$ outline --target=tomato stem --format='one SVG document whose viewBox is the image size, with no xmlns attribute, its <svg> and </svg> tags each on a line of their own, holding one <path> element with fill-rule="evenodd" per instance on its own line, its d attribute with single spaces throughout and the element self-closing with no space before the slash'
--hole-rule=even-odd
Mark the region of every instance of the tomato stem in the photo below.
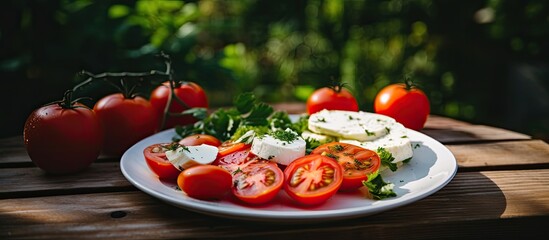
<svg viewBox="0 0 549 240">
<path fill-rule="evenodd" d="M 73 93 L 90 84 L 99 80 L 103 80 L 115 88 L 125 96 L 123 97 L 131 99 L 140 95 L 135 92 L 137 84 L 128 87 L 128 80 L 136 80 L 140 82 L 144 81 L 146 79 L 153 79 L 158 81 L 160 76 L 161 82 L 166 82 L 166 77 L 169 83 L 170 93 L 168 98 L 168 102 L 165 107 L 160 125 L 161 129 L 163 129 L 169 116 L 173 116 L 190 115 L 187 113 L 170 113 L 169 109 L 173 102 L 175 101 L 184 107 L 190 109 L 189 105 L 175 95 L 175 89 L 179 88 L 182 84 L 186 84 L 186 82 L 176 81 L 174 79 L 174 72 L 172 68 L 172 62 L 170 56 L 161 51 L 158 55 L 164 62 L 166 67 L 165 71 L 152 70 L 147 72 L 107 72 L 96 74 L 83 70 L 77 74 L 79 75 L 87 77 L 85 80 L 73 87 L 69 94 L 63 100 L 63 106 L 74 107 L 68 103 L 72 101 L 66 98 L 71 98 Z"/>
<path fill-rule="evenodd" d="M 332 89 L 334 92 L 339 93 L 341 92 L 343 88 L 345 88 L 347 84 L 345 83 L 340 82 L 332 81 L 332 83 L 328 88 Z"/>
</svg>

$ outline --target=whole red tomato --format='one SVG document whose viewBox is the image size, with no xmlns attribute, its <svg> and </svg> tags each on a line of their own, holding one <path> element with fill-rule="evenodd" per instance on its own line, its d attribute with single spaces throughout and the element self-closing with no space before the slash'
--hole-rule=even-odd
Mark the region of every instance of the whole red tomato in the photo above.
<svg viewBox="0 0 549 240">
<path fill-rule="evenodd" d="M 101 150 L 103 137 L 97 116 L 92 110 L 79 103 L 71 103 L 69 99 L 64 102 L 45 106 L 33 111 L 26 121 L 24 128 L 24 143 L 30 158 L 38 167 L 49 173 L 58 174 L 64 174 L 77 172 L 82 170 L 89 166 L 98 156 Z"/>
<path fill-rule="evenodd" d="M 386 115 L 394 118 L 408 128 L 415 130 L 421 130 L 425 123 L 430 112 L 430 103 L 425 93 L 420 89 L 413 85 L 409 80 L 404 83 L 391 84 L 385 87 L 377 94 L 374 103 L 374 109 L 376 113 Z"/>
<path fill-rule="evenodd" d="M 336 86 L 334 87 L 326 87 L 318 89 L 308 98 L 306 105 L 307 110 L 308 114 L 312 114 L 316 112 L 320 111 L 324 109 L 331 110 L 339 110 L 358 111 L 359 109 L 358 104 L 355 97 L 346 89 L 341 86 Z"/>
<path fill-rule="evenodd" d="M 174 99 L 169 109 L 169 112 L 174 113 L 179 113 L 190 108 L 199 107 L 206 108 L 208 107 L 208 103 L 206 95 L 203 89 L 195 83 L 191 82 L 178 83 L 176 82 L 174 87 L 174 94 L 186 104 L 186 106 Z M 156 111 L 160 121 L 161 121 L 170 93 L 170 86 L 169 82 L 165 82 L 159 86 L 151 93 L 150 102 Z M 171 128 L 177 125 L 186 125 L 191 124 L 197 121 L 197 119 L 189 115 L 184 116 L 173 116 L 168 118 L 165 123 L 164 128 Z"/>
<path fill-rule="evenodd" d="M 104 143 L 103 152 L 106 154 L 119 156 L 123 154 L 127 149 L 140 140 L 156 132 L 158 121 L 158 116 L 155 111 L 150 102 L 144 98 L 138 96 L 133 98 L 127 98 L 121 93 L 116 93 L 104 97 L 95 104 L 94 109 L 100 121 L 104 134 Z"/>
<path fill-rule="evenodd" d="M 220 167 L 211 165 L 201 165 L 189 168 L 180 173 L 177 179 L 177 183 L 180 189 L 190 197 L 198 199 L 207 200 L 221 199 L 229 193 L 233 184 L 231 173 Z"/>
</svg>

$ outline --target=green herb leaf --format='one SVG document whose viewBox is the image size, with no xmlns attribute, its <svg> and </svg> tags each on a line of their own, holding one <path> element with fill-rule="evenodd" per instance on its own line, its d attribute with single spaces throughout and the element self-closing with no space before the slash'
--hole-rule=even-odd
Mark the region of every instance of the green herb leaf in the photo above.
<svg viewBox="0 0 549 240">
<path fill-rule="evenodd" d="M 306 154 L 310 154 L 314 149 L 321 145 L 321 144 L 318 140 L 310 138 L 305 138 L 307 139 L 304 139 L 306 143 Z"/>
<path fill-rule="evenodd" d="M 297 139 L 298 137 L 298 136 L 295 132 L 291 131 L 281 130 L 283 129 L 278 129 L 274 131 L 270 134 L 270 135 L 274 137 L 274 138 L 285 142 L 290 143 Z"/>
<path fill-rule="evenodd" d="M 255 126 L 268 125 L 268 121 L 267 118 L 273 113 L 273 109 L 270 105 L 261 102 L 254 105 L 251 110 L 248 116 L 244 118 L 244 124 Z"/>
<path fill-rule="evenodd" d="M 257 101 L 255 95 L 252 93 L 249 92 L 238 95 L 233 102 L 236 108 L 241 114 L 245 114 L 251 111 Z"/>
<path fill-rule="evenodd" d="M 207 109 L 205 108 L 190 108 L 192 109 L 188 109 L 182 112 L 184 114 L 190 114 L 195 118 L 201 120 L 205 119 L 207 116 Z"/>
<path fill-rule="evenodd" d="M 299 134 L 302 134 L 304 131 L 308 130 L 308 124 L 309 116 L 307 115 L 303 116 L 301 116 L 297 121 L 290 126 L 291 129 L 295 131 Z"/>
<path fill-rule="evenodd" d="M 379 200 L 391 197 L 395 197 L 397 193 L 393 192 L 394 184 L 388 183 L 383 180 L 381 176 L 382 175 L 377 175 L 375 178 L 367 182 L 363 181 L 363 185 L 367 187 L 370 194 L 372 195 L 373 199 Z"/>
<path fill-rule="evenodd" d="M 394 158 L 391 153 L 384 148 L 383 147 L 379 147 L 376 151 L 378 154 L 381 160 L 381 164 L 389 168 L 393 172 L 397 170 L 398 168 L 397 164 L 391 162 L 395 159 Z"/>
</svg>

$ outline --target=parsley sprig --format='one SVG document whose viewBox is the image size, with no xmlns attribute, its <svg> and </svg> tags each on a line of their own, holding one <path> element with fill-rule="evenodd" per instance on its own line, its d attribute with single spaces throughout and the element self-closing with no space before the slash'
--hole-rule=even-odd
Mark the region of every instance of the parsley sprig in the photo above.
<svg viewBox="0 0 549 240">
<path fill-rule="evenodd" d="M 395 158 L 393 157 L 391 153 L 384 148 L 383 147 L 379 147 L 376 151 L 378 154 L 381 160 L 381 164 L 384 166 L 388 167 L 391 171 L 395 172 L 398 168 L 397 164 L 392 162 Z"/>
<path fill-rule="evenodd" d="M 253 93 L 243 93 L 235 98 L 233 102 L 234 107 L 228 108 L 222 108 L 215 111 L 208 115 L 203 115 L 201 120 L 192 125 L 180 126 L 176 127 L 177 138 L 182 138 L 194 134 L 208 134 L 214 136 L 222 141 L 238 139 L 249 130 L 254 130 L 258 136 L 279 129 L 284 129 L 289 128 L 300 134 L 302 133 L 301 127 L 302 121 L 297 124 L 292 123 L 287 113 L 282 111 L 276 111 L 269 105 L 258 100 Z"/>
</svg>

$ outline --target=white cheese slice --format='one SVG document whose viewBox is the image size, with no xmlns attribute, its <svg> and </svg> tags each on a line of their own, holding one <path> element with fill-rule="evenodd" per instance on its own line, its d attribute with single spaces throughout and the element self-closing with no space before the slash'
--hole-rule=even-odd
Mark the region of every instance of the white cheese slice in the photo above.
<svg viewBox="0 0 549 240">
<path fill-rule="evenodd" d="M 313 114 L 309 118 L 308 123 L 308 127 L 313 133 L 324 134 L 346 139 L 361 141 L 365 141 L 377 139 L 390 133 L 386 127 L 395 123 L 396 121 L 390 117 L 378 114 L 366 112 L 358 112 L 334 110 L 323 110 Z"/>
<path fill-rule="evenodd" d="M 252 143 L 251 149 L 250 151 L 254 154 L 264 159 L 270 160 L 282 165 L 288 165 L 296 159 L 305 155 L 306 143 L 301 137 L 297 136 L 294 140 L 290 141 L 285 141 L 277 139 L 270 135 L 265 135 L 261 137 L 255 137 Z"/>
<path fill-rule="evenodd" d="M 303 139 L 311 139 L 316 140 L 321 144 L 337 141 L 337 139 L 336 137 L 322 134 L 315 133 L 308 131 L 303 131 L 301 136 L 302 136 Z"/>
<path fill-rule="evenodd" d="M 199 165 L 203 165 L 210 164 L 216 159 L 218 152 L 218 148 L 210 145 L 203 144 L 198 146 L 190 146 L 180 147 L 175 150 L 166 151 L 166 156 L 169 161 L 177 168 L 181 170 L 187 169 L 194 166 Z"/>
<path fill-rule="evenodd" d="M 386 127 L 390 130 L 388 134 L 380 138 L 370 141 L 361 141 L 345 139 L 341 139 L 338 141 L 351 144 L 375 151 L 380 147 L 384 148 L 391 153 L 394 158 L 393 163 L 397 163 L 403 161 L 412 157 L 413 153 L 411 142 L 407 135 L 407 130 L 401 123 L 395 123 Z"/>
</svg>

